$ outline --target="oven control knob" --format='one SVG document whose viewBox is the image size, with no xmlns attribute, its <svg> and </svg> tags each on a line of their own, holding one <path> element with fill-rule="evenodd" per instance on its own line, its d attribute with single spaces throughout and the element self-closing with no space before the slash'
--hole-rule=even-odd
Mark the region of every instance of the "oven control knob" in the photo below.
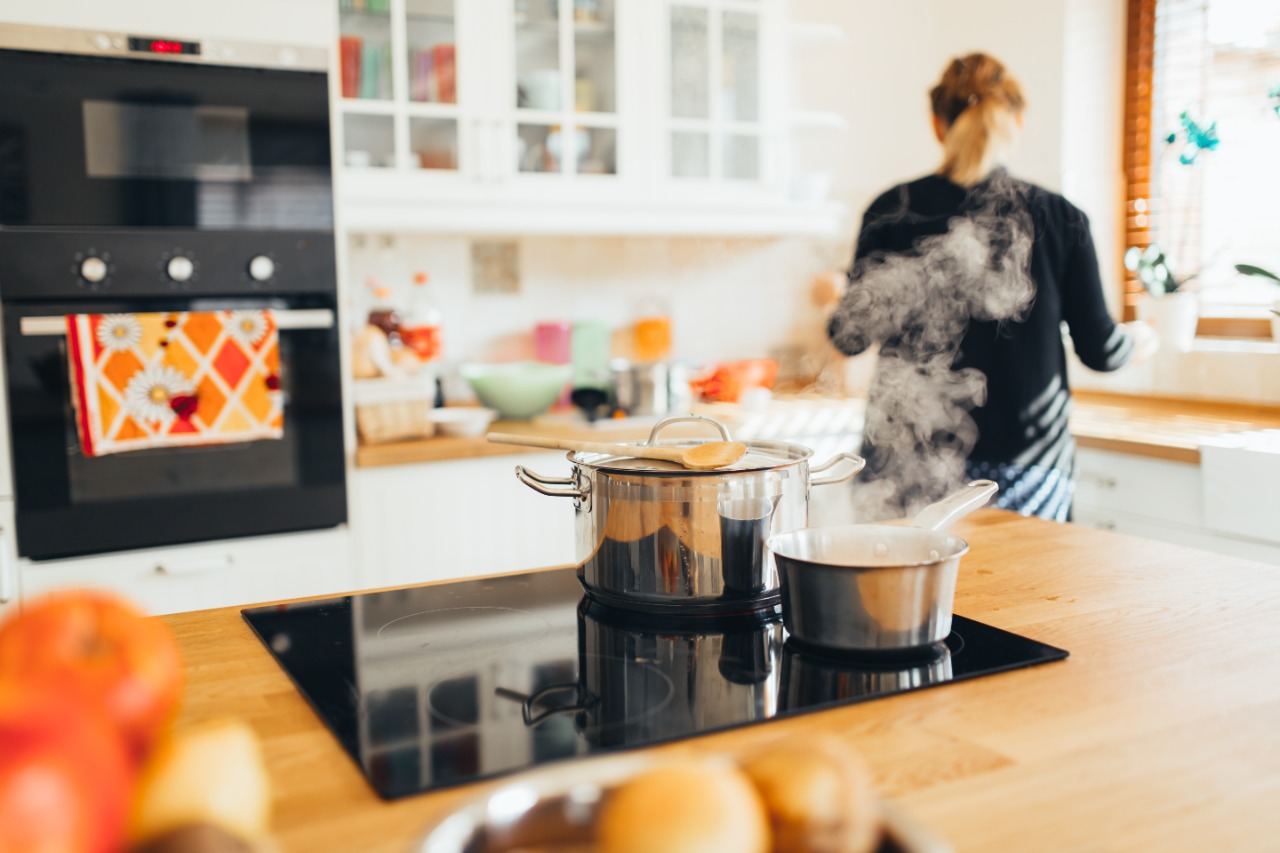
<svg viewBox="0 0 1280 853">
<path fill-rule="evenodd" d="M 166 270 L 168 277 L 175 282 L 185 282 L 190 280 L 194 273 L 194 263 L 188 258 L 181 255 L 176 255 L 168 260 Z"/>
<path fill-rule="evenodd" d="M 81 262 L 80 269 L 80 275 L 87 283 L 96 284 L 102 282 L 107 276 L 108 268 L 106 263 L 102 258 L 91 256 L 86 258 Z"/>
<path fill-rule="evenodd" d="M 249 264 L 248 269 L 249 276 L 255 281 L 262 282 L 268 281 L 274 276 L 275 270 L 275 266 L 273 261 L 270 257 L 263 255 L 259 255 L 252 258 Z"/>
</svg>

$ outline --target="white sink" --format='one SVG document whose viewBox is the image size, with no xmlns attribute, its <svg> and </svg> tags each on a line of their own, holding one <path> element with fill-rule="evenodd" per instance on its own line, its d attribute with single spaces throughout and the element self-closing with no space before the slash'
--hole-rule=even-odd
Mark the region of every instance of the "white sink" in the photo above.
<svg viewBox="0 0 1280 853">
<path fill-rule="evenodd" d="M 1202 483 L 1206 526 L 1214 530 L 1264 541 L 1280 543 L 1280 526 L 1278 522 L 1276 494 L 1280 486 L 1280 429 L 1227 433 L 1200 443 Z"/>
</svg>

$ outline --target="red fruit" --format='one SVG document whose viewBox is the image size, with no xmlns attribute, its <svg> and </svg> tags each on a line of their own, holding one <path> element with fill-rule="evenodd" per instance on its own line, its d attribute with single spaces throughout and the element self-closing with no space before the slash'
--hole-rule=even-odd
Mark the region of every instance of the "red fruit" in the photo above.
<svg viewBox="0 0 1280 853">
<path fill-rule="evenodd" d="M 57 702 L 51 695 L 31 694 L 12 682 L 0 686 L 0 849 L 8 853 L 115 853 L 123 842 L 136 775 L 135 765 L 117 728 L 96 709 Z"/>
<path fill-rule="evenodd" d="M 119 597 L 101 591 L 78 591 L 53 595 L 30 604 L 15 618 L 0 627 L 0 679 L 52 692 L 64 703 L 81 703 L 102 708 L 107 718 L 116 724 L 136 759 L 141 760 L 175 714 L 181 694 L 183 675 L 180 656 L 172 635 L 162 622 L 149 618 Z"/>
</svg>

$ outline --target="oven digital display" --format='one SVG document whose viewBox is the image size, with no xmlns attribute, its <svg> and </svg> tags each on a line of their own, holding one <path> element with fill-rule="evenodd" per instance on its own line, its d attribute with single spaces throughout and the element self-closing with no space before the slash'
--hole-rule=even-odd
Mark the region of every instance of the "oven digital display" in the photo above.
<svg viewBox="0 0 1280 853">
<path fill-rule="evenodd" d="M 199 42 L 192 42 L 148 37 L 130 36 L 128 42 L 130 51 L 158 54 L 169 54 L 200 55 L 201 51 Z"/>
</svg>

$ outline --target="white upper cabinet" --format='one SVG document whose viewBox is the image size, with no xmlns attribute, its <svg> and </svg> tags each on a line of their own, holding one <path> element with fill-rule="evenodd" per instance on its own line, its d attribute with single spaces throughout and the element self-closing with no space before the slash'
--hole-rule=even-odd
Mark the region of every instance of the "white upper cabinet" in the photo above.
<svg viewBox="0 0 1280 853">
<path fill-rule="evenodd" d="M 347 229 L 467 234 L 508 233 L 772 235 L 829 233 L 840 227 L 843 209 L 831 204 L 798 204 L 788 200 L 784 152 L 789 123 L 782 101 L 787 77 L 785 0 L 337 0 L 341 42 L 335 61 L 340 220 Z"/>
</svg>

